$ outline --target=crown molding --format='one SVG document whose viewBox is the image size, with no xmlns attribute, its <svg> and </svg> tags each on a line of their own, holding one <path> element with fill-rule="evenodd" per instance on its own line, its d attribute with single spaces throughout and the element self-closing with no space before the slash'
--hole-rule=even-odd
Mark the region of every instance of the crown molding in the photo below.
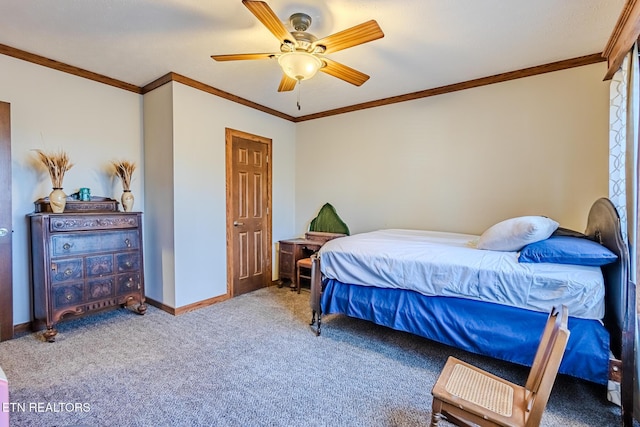
<svg viewBox="0 0 640 427">
<path fill-rule="evenodd" d="M 603 80 L 609 80 L 621 66 L 624 58 L 631 49 L 634 43 L 637 41 L 640 34 L 640 3 L 636 0 L 627 0 L 609 39 L 602 54 L 608 63 L 608 69 Z"/>
<path fill-rule="evenodd" d="M 167 83 L 174 81 L 205 92 L 295 123 L 351 112 L 434 96 L 526 77 L 583 66 L 605 61 L 604 53 L 598 53 L 517 70 L 472 80 L 406 94 L 353 105 L 312 114 L 296 117 L 281 112 L 221 90 L 190 78 L 173 72 L 168 73 L 141 87 L 73 66 L 38 55 L 0 44 L 0 54 L 9 56 L 112 86 L 139 94 L 145 94 Z"/>
<path fill-rule="evenodd" d="M 105 84 L 136 93 L 141 93 L 141 89 L 137 86 L 74 66 L 57 61 L 35 54 L 11 47 L 6 45 L 0 44 L 0 54 L 13 57 L 19 59 L 36 64 L 74 75 Z"/>
<path fill-rule="evenodd" d="M 178 82 L 191 87 L 205 92 L 260 111 L 291 121 L 295 121 L 295 117 L 286 114 L 262 105 L 234 95 L 190 78 L 173 72 L 171 72 L 142 87 L 140 92 L 143 94 L 147 93 L 154 89 L 172 81 Z"/>
<path fill-rule="evenodd" d="M 499 83 L 521 78 L 588 65 L 605 61 L 601 54 L 597 53 L 580 57 L 569 59 L 504 73 L 458 83 L 425 90 L 363 103 L 341 108 L 303 116 L 297 117 L 295 121 L 299 122 L 371 108 L 424 98 L 492 84 Z"/>
</svg>

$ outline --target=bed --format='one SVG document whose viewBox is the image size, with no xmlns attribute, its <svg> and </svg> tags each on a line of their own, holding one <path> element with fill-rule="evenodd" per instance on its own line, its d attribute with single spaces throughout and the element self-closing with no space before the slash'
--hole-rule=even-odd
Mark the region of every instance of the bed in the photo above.
<svg viewBox="0 0 640 427">
<path fill-rule="evenodd" d="M 531 365 L 550 306 L 557 304 L 569 305 L 571 335 L 559 372 L 609 387 L 612 402 L 618 400 L 624 411 L 633 408 L 633 375 L 623 375 L 623 371 L 633 373 L 633 339 L 635 332 L 635 287 L 628 279 L 629 254 L 622 238 L 618 214 L 609 200 L 602 197 L 590 208 L 585 235 L 616 255 L 615 262 L 600 266 L 574 266 L 543 262 L 528 264 L 518 262 L 519 252 L 481 250 L 473 247 L 475 235 L 408 230 L 381 230 L 339 238 L 324 245 L 313 261 L 311 291 L 312 325 L 317 323 L 316 334 L 320 336 L 323 314 L 340 314 L 366 320 L 479 354 L 523 365 Z M 426 284 L 418 283 L 425 274 L 432 277 Z M 395 249 L 387 249 L 386 241 L 396 241 Z M 496 273 L 491 270 L 497 264 L 504 266 Z M 616 386 L 620 389 L 620 397 L 615 396 Z M 510 319 L 509 325 L 504 327 L 504 318 Z M 379 257 L 385 257 L 381 265 Z"/>
</svg>

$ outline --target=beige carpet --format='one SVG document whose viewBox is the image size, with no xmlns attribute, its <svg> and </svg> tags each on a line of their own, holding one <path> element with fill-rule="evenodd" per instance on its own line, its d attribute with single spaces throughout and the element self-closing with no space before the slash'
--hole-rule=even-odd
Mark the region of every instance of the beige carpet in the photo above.
<svg viewBox="0 0 640 427">
<path fill-rule="evenodd" d="M 325 316 L 322 336 L 316 337 L 309 328 L 308 289 L 299 295 L 286 288 L 271 287 L 177 317 L 151 307 L 145 316 L 139 316 L 123 309 L 61 323 L 56 343 L 41 342 L 38 334 L 31 334 L 0 344 L 0 363 L 10 382 L 10 398 L 14 407 L 10 415 L 13 426 L 316 426 L 425 426 L 430 420 L 431 388 L 446 359 L 450 354 L 518 383 L 524 383 L 528 369 L 462 352 L 421 338 L 341 316 Z M 620 426 L 620 409 L 606 401 L 604 387 L 562 376 L 557 381 L 542 422 L 542 426 Z"/>
</svg>

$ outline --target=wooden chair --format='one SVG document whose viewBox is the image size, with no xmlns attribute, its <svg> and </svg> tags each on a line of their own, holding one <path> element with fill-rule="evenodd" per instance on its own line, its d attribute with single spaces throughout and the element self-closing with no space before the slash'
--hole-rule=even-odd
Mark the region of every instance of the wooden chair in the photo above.
<svg viewBox="0 0 640 427">
<path fill-rule="evenodd" d="M 310 258 L 304 258 L 297 261 L 296 266 L 296 289 L 298 294 L 300 293 L 301 285 L 301 278 L 311 280 L 312 259 Z"/>
<path fill-rule="evenodd" d="M 568 310 L 565 305 L 559 311 L 553 308 L 550 313 L 525 386 L 519 386 L 453 357 L 449 357 L 432 391 L 433 398 L 431 426 L 436 427 L 441 417 L 458 426 L 538 426 L 547 403 L 565 350 L 569 335 L 567 327 Z"/>
<path fill-rule="evenodd" d="M 299 259 L 296 263 L 296 274 L 295 289 L 299 294 L 300 292 L 301 283 L 300 278 L 311 280 L 312 259 L 313 253 L 310 257 Z M 310 231 L 305 233 L 305 239 L 309 241 L 319 242 L 320 247 L 321 246 L 328 241 L 340 237 L 347 236 L 344 233 L 330 232 Z"/>
</svg>

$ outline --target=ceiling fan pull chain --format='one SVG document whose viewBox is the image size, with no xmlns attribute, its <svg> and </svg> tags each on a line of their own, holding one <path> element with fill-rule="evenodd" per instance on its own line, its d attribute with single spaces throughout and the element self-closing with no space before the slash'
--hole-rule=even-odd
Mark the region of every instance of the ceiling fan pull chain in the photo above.
<svg viewBox="0 0 640 427">
<path fill-rule="evenodd" d="M 297 83 L 298 88 L 297 93 L 297 106 L 299 112 L 301 110 L 300 97 L 300 90 L 301 80 L 298 80 L 298 85 Z"/>
</svg>

